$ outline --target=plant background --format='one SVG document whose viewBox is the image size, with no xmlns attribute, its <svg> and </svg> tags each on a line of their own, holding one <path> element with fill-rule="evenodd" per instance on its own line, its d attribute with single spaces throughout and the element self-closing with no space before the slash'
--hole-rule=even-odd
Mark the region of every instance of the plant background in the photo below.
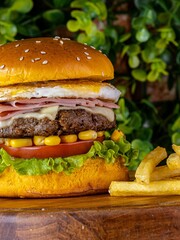
<svg viewBox="0 0 180 240">
<path fill-rule="evenodd" d="M 91 45 L 103 51 L 111 60 L 115 69 L 115 78 L 110 82 L 121 90 L 122 94 L 118 103 L 120 108 L 115 111 L 117 119 L 117 128 L 121 130 L 125 133 L 128 140 L 132 142 L 133 146 L 140 150 L 138 161 L 130 168 L 135 169 L 143 156 L 153 148 L 159 145 L 165 147 L 170 153 L 172 143 L 180 145 L 180 0 L 114 0 L 110 1 L 98 0 L 25 0 L 1 0 L 0 5 L 0 45 L 18 39 L 43 36 L 53 36 L 68 37 L 77 41 Z"/>
</svg>

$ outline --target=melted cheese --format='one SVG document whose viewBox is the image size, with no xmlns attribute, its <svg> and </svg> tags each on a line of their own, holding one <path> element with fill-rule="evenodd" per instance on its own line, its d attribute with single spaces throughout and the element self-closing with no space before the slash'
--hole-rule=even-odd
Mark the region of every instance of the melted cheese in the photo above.
<svg viewBox="0 0 180 240">
<path fill-rule="evenodd" d="M 0 121 L 0 128 L 6 127 L 10 126 L 13 122 L 14 119 L 23 118 L 33 118 L 40 119 L 47 118 L 50 120 L 55 120 L 57 114 L 60 109 L 65 110 L 69 110 L 74 109 L 72 110 L 79 109 L 83 109 L 94 114 L 98 114 L 102 115 L 107 118 L 110 122 L 114 121 L 114 114 L 113 110 L 105 107 L 94 107 L 90 108 L 81 106 L 73 107 L 64 107 L 55 106 L 51 107 L 45 107 L 40 109 L 39 111 L 35 112 L 26 113 L 18 114 L 7 120 Z"/>
</svg>

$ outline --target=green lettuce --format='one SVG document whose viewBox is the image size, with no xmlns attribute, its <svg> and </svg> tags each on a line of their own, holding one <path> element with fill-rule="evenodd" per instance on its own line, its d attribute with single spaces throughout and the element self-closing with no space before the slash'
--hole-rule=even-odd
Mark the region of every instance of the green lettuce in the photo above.
<svg viewBox="0 0 180 240">
<path fill-rule="evenodd" d="M 71 174 L 74 170 L 79 168 L 83 166 L 84 162 L 89 158 L 94 158 L 99 157 L 103 158 L 106 163 L 114 163 L 117 157 L 122 156 L 124 159 L 124 165 L 129 166 L 138 156 L 137 150 L 133 149 L 130 143 L 126 139 L 122 137 L 117 143 L 111 140 L 105 140 L 101 143 L 102 142 L 95 141 L 93 145 L 90 149 L 86 154 L 77 155 L 64 158 L 60 157 L 56 158 L 51 158 L 39 159 L 33 158 L 29 159 L 15 158 L 10 156 L 4 149 L 0 149 L 0 173 L 2 173 L 5 169 L 9 167 L 13 167 L 18 174 L 23 175 L 41 175 L 46 174 L 52 171 L 57 173 L 64 172 L 67 174 Z"/>
</svg>

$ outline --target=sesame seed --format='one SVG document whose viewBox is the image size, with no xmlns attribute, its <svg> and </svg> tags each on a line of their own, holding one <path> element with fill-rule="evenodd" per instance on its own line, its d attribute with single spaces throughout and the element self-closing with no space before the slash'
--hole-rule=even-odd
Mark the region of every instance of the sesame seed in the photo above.
<svg viewBox="0 0 180 240">
<path fill-rule="evenodd" d="M 34 59 L 30 59 L 32 60 L 30 61 L 34 63 L 36 61 Z"/>
<path fill-rule="evenodd" d="M 57 41 L 58 39 L 59 38 L 54 38 L 52 39 Z"/>
<path fill-rule="evenodd" d="M 60 39 L 60 37 L 58 36 L 53 37 L 56 39 Z"/>
<path fill-rule="evenodd" d="M 36 43 L 41 43 L 41 41 L 37 40 Z"/>
<path fill-rule="evenodd" d="M 88 58 L 89 60 L 93 58 L 89 57 L 91 56 L 87 56 L 87 60 Z"/>
<path fill-rule="evenodd" d="M 38 61 L 40 60 L 40 58 L 36 58 L 33 60 Z"/>
<path fill-rule="evenodd" d="M 103 51 L 99 50 L 100 53 L 103 53 L 101 52 Z"/>
<path fill-rule="evenodd" d="M 87 47 L 84 47 L 85 50 L 87 50 Z"/>
<path fill-rule="evenodd" d="M 102 72 L 102 76 L 104 76 L 104 72 Z"/>
<path fill-rule="evenodd" d="M 0 69 L 2 69 L 6 66 L 4 64 L 0 66 Z"/>
<path fill-rule="evenodd" d="M 48 63 L 47 59 L 46 61 L 45 59 L 42 63 L 43 65 Z"/>
<path fill-rule="evenodd" d="M 84 52 L 84 54 L 88 56 L 90 54 L 88 52 Z"/>
<path fill-rule="evenodd" d="M 61 40 L 60 39 L 60 43 L 63 45 L 64 42 Z"/>
<path fill-rule="evenodd" d="M 70 38 L 62 38 L 62 40 L 70 40 Z"/>
<path fill-rule="evenodd" d="M 20 45 L 21 44 L 16 44 L 15 47 L 19 47 Z"/>
<path fill-rule="evenodd" d="M 21 61 L 25 58 L 23 56 L 18 59 Z"/>
<path fill-rule="evenodd" d="M 23 51 L 27 53 L 28 51 L 29 53 L 29 49 L 27 49 Z"/>
<path fill-rule="evenodd" d="M 46 52 L 44 51 L 39 52 L 42 54 L 46 54 Z"/>
<path fill-rule="evenodd" d="M 75 60 L 80 61 L 80 58 L 78 57 L 75 58 L 77 59 Z"/>
<path fill-rule="evenodd" d="M 95 49 L 95 47 L 93 46 L 89 46 L 93 49 Z"/>
</svg>

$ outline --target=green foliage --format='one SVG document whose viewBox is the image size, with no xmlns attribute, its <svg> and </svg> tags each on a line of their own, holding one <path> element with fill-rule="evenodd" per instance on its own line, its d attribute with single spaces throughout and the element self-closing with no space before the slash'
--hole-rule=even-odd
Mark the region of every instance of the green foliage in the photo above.
<svg viewBox="0 0 180 240">
<path fill-rule="evenodd" d="M 106 44 L 106 35 L 113 35 L 117 33 L 112 30 L 114 29 L 105 29 L 105 24 L 104 22 L 107 18 L 107 9 L 104 1 L 100 0 L 84 1 L 80 0 L 76 0 L 71 2 L 71 9 L 72 7 L 71 15 L 73 19 L 72 20 L 70 19 L 67 23 L 67 28 L 72 32 L 78 32 L 77 37 L 78 42 L 87 43 L 88 45 L 92 45 L 97 48 L 101 48 L 102 50 L 107 51 L 108 46 Z M 98 28 L 98 25 L 102 27 L 105 32 Z"/>
<path fill-rule="evenodd" d="M 65 11 L 66 7 L 70 4 L 70 1 L 54 0 L 49 1 L 43 0 L 44 1 L 22 0 L 5 0 L 1 2 L 0 17 L 0 44 L 3 44 L 9 41 L 13 41 L 13 40 L 25 37 L 33 37 L 42 36 L 45 34 L 52 34 L 58 26 L 64 23 L 65 19 Z M 43 7 L 43 10 L 40 8 Z"/>
<path fill-rule="evenodd" d="M 15 36 L 16 36 L 19 30 L 19 28 L 18 30 L 19 24 L 24 15 L 30 11 L 33 7 L 33 1 L 31 0 L 24 1 L 22 0 L 10 0 L 8 1 L 3 1 L 2 7 L 0 10 L 0 44 L 3 44 L 7 42 L 7 41 L 11 41 L 15 40 Z M 34 27 L 33 25 L 32 28 Z"/>
<path fill-rule="evenodd" d="M 146 1 L 134 1 L 136 8 L 134 12 L 135 17 L 132 18 L 131 24 L 132 30 L 130 39 L 124 39 L 122 46 L 123 48 L 123 53 L 127 53 L 128 58 L 132 58 L 131 56 L 131 52 L 128 52 L 127 46 L 130 47 L 134 45 L 138 46 L 140 50 L 139 52 L 135 53 L 133 58 L 140 59 L 138 64 L 132 65 L 129 60 L 129 65 L 131 69 L 131 73 L 133 78 L 139 81 L 148 81 L 153 82 L 159 80 L 161 80 L 163 76 L 169 75 L 170 71 L 174 71 L 171 66 L 168 66 L 170 58 L 174 52 L 178 52 L 176 60 L 176 63 L 179 64 L 178 59 L 179 49 L 180 19 L 179 15 L 180 11 L 180 2 L 175 0 L 168 1 L 158 0 L 160 1 L 151 0 Z M 173 68 L 177 68 L 175 64 L 174 64 Z"/>
</svg>

